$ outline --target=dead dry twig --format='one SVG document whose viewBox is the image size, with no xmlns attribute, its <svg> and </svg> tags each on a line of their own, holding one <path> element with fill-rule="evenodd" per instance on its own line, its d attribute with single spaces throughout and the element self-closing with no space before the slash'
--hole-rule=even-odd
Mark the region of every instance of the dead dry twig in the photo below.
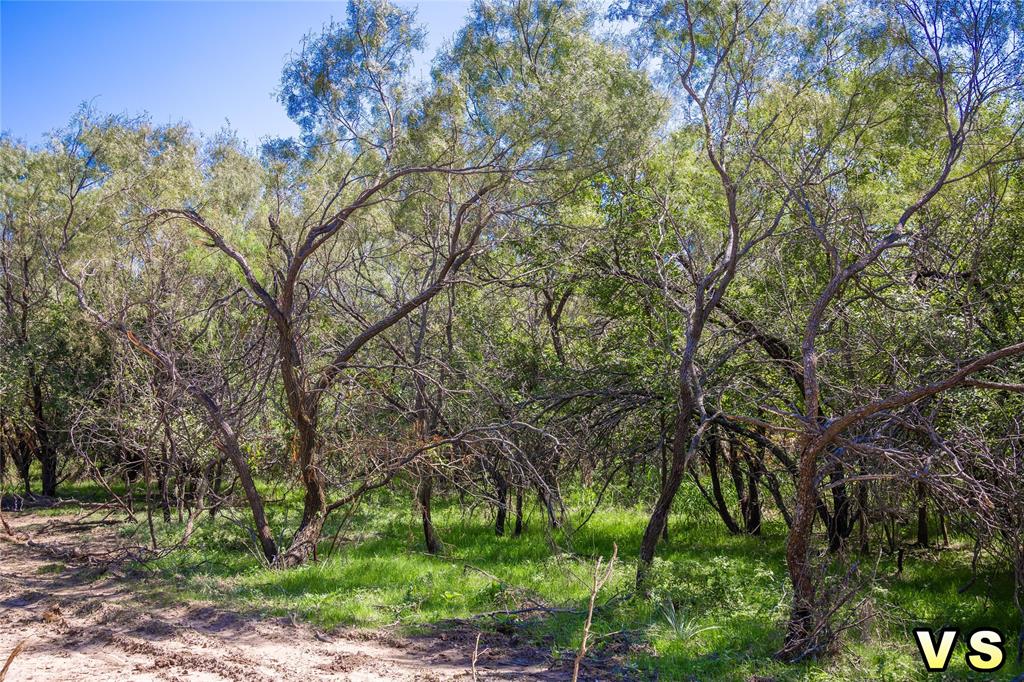
<svg viewBox="0 0 1024 682">
<path fill-rule="evenodd" d="M 598 592 L 612 579 L 615 561 L 617 557 L 617 543 L 613 548 L 613 554 L 602 572 L 603 557 L 599 557 L 595 566 L 586 619 L 580 649 L 575 659 L 572 682 L 578 682 L 580 667 L 582 660 L 586 654 L 596 599 Z"/>
</svg>

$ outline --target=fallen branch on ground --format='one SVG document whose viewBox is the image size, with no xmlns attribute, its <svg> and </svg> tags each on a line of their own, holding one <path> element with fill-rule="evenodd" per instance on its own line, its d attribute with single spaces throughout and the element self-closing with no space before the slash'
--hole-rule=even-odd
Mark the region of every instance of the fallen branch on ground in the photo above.
<svg viewBox="0 0 1024 682">
<path fill-rule="evenodd" d="M 10 667 L 15 659 L 27 645 L 29 640 L 25 639 L 20 642 L 16 645 L 7 659 L 2 669 L 0 669 L 0 682 L 1 682 L 5 679 Z"/>
<path fill-rule="evenodd" d="M 549 607 L 540 605 L 509 610 L 500 610 L 476 614 L 467 618 L 461 618 L 451 619 L 447 622 L 469 624 L 484 618 L 496 618 L 502 616 L 524 615 L 533 613 L 585 615 L 589 612 L 585 609 L 577 609 L 562 607 Z M 599 612 L 625 600 L 629 598 L 632 594 L 623 594 L 611 598 L 605 603 L 594 606 L 594 612 Z"/>
</svg>

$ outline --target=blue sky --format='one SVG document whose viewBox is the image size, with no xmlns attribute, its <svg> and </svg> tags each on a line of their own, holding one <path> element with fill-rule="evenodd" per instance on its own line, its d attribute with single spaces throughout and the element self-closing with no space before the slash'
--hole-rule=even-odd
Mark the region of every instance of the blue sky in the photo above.
<svg viewBox="0 0 1024 682">
<path fill-rule="evenodd" d="M 66 123 L 81 103 L 90 102 L 100 111 L 133 115 L 148 112 L 156 123 L 187 121 L 204 134 L 214 133 L 229 123 L 243 138 L 255 143 L 264 135 L 287 136 L 298 132 L 273 96 L 287 54 L 298 47 L 303 35 L 345 15 L 346 1 L 175 1 L 49 2 L 38 0 L 0 0 L 0 129 L 32 145 L 43 143 L 46 132 Z M 415 70 L 426 76 L 435 49 L 458 30 L 470 5 L 469 0 L 427 0 L 397 4 L 418 8 L 418 18 L 429 30 L 429 46 Z"/>
</svg>

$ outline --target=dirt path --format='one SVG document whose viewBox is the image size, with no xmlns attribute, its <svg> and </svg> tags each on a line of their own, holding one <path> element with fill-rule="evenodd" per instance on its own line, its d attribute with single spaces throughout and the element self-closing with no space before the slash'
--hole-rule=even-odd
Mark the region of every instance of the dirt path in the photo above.
<svg viewBox="0 0 1024 682">
<path fill-rule="evenodd" d="M 382 632 L 347 631 L 324 634 L 286 619 L 270 619 L 244 615 L 211 606 L 157 607 L 137 595 L 146 590 L 146 583 L 126 578 L 117 568 L 54 560 L 81 545 L 85 533 L 90 550 L 116 547 L 115 534 L 108 528 L 85 529 L 68 525 L 69 519 L 9 513 L 4 514 L 16 532 L 32 533 L 51 523 L 45 534 L 36 537 L 45 547 L 0 540 L 0 666 L 18 643 L 27 639 L 28 645 L 12 663 L 6 682 L 94 680 L 275 682 L 297 680 L 368 680 L 423 681 L 474 680 L 471 665 L 475 639 L 468 631 L 427 638 L 398 638 Z M 477 668 L 480 680 L 566 680 L 567 672 L 549 670 L 542 652 L 502 641 L 502 635 L 483 634 Z"/>
</svg>

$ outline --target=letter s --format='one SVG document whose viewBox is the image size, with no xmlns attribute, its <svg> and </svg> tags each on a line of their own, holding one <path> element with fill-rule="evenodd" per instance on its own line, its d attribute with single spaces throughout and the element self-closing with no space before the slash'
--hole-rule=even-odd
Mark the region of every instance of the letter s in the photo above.
<svg viewBox="0 0 1024 682">
<path fill-rule="evenodd" d="M 972 632 L 969 636 L 967 644 L 969 652 L 966 657 L 966 661 L 969 667 L 976 671 L 983 672 L 991 672 L 999 669 L 1005 661 L 1005 652 L 1003 648 L 1003 638 L 1001 633 L 992 629 L 980 629 Z"/>
</svg>

